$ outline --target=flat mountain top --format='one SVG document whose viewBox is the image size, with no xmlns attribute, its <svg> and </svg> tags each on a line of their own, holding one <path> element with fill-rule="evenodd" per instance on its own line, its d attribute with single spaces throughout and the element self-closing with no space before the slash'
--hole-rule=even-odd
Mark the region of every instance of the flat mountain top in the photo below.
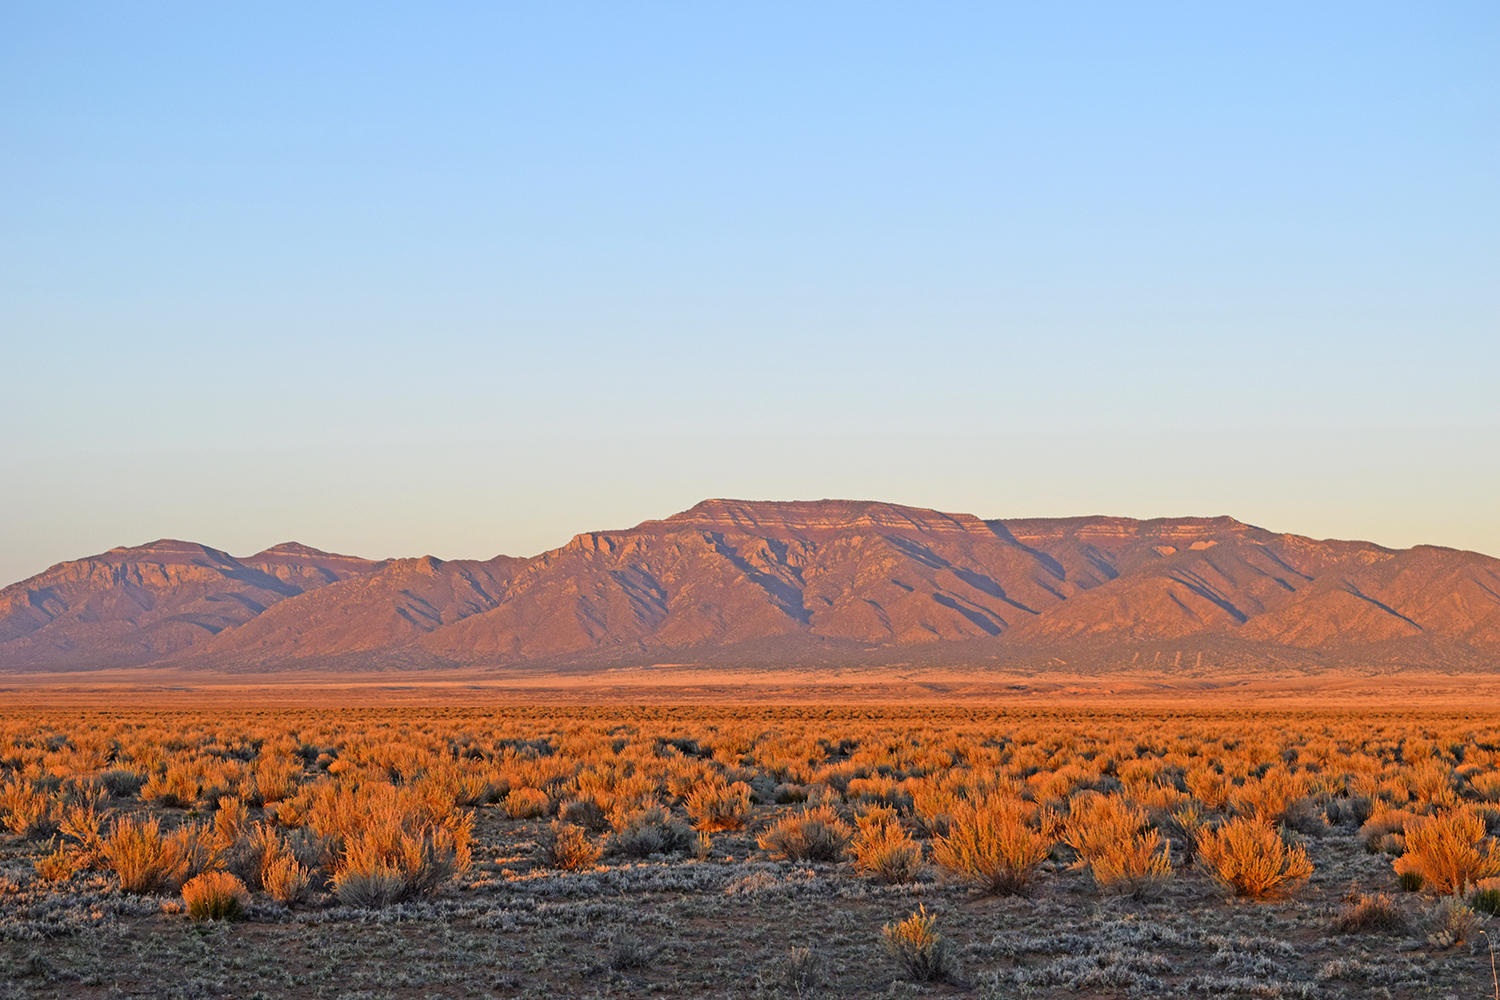
<svg viewBox="0 0 1500 1000">
<path fill-rule="evenodd" d="M 584 670 L 663 663 L 694 663 L 724 667 L 838 667 L 842 665 L 937 665 L 980 670 L 1212 672 L 1255 670 L 1488 670 L 1500 662 L 1500 559 L 1431 545 L 1405 549 L 1271 532 L 1226 516 L 1135 519 L 1109 516 L 991 519 L 874 501 L 769 501 L 710 499 L 680 513 L 622 530 L 584 532 L 562 546 L 530 558 L 366 560 L 287 542 L 242 559 L 203 544 L 166 539 L 65 563 L 0 591 L 0 670 L 27 671 L 163 666 L 249 671 L 561 668 Z"/>
</svg>

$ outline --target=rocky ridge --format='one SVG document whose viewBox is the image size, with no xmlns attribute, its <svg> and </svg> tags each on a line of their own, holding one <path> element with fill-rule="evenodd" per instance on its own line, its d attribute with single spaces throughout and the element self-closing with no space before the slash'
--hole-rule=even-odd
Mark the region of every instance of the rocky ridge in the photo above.
<svg viewBox="0 0 1500 1000">
<path fill-rule="evenodd" d="M 590 666 L 684 662 L 761 666 L 881 662 L 1078 669 L 1223 669 L 1262 666 L 1486 669 L 1500 662 L 1500 559 L 1427 545 L 1405 550 L 1271 532 L 1227 517 L 1136 520 L 1116 517 L 987 519 L 878 502 L 708 500 L 680 513 L 624 530 L 580 533 L 563 546 L 531 558 L 362 560 L 287 543 L 243 559 L 193 543 L 164 541 L 66 563 L 0 591 L 0 670 L 42 670 L 166 663 L 229 669 L 484 667 L 532 664 Z"/>
</svg>

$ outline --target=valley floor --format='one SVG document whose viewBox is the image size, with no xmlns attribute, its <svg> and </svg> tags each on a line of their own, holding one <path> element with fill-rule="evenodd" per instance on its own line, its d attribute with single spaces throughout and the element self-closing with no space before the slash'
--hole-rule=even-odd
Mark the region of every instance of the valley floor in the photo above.
<svg viewBox="0 0 1500 1000">
<path fill-rule="evenodd" d="M 192 921 L 175 886 L 126 893 L 109 861 L 63 828 L 0 838 L 0 998 L 147 997 L 1202 997 L 1487 997 L 1495 993 L 1485 932 L 1500 926 L 1477 902 L 1456 938 L 1433 886 L 1402 889 L 1392 863 L 1404 846 L 1371 830 L 1384 816 L 1435 817 L 1467 809 L 1500 827 L 1500 711 L 1451 706 L 1442 711 L 1094 708 L 1066 706 L 552 707 L 146 707 L 139 703 L 107 709 L 30 705 L 0 722 L 0 783 L 53 795 L 58 808 L 94 800 L 103 837 L 126 816 L 221 837 L 213 866 L 236 871 L 257 824 L 294 844 L 314 876 L 306 894 L 286 904 L 255 890 L 240 921 Z M 1109 890 L 1059 837 L 1018 895 L 989 894 L 937 860 L 937 842 L 962 819 L 962 801 L 1001 793 L 1062 821 L 1092 794 L 1140 808 L 1168 845 L 1173 870 L 1137 898 Z M 332 795 L 362 788 L 445 801 L 431 810 L 469 823 L 466 865 L 433 892 L 385 905 L 354 904 L 336 886 L 350 865 L 351 818 L 319 819 Z M 1210 825 L 1227 824 L 1275 794 L 1276 781 L 1289 787 L 1277 834 L 1308 854 L 1312 877 L 1269 899 L 1235 898 L 1201 857 L 1191 862 L 1181 807 L 1202 808 Z M 792 860 L 767 845 L 767 831 L 810 810 L 809 799 L 833 809 L 853 840 L 836 860 Z M 952 955 L 946 976 L 922 983 L 884 947 L 882 929 L 922 908 L 932 916 Z M 703 825 L 693 795 L 704 784 L 732 793 L 741 782 L 746 795 L 730 826 L 648 852 L 630 845 L 629 829 L 652 809 L 668 834 Z M 921 860 L 907 880 L 888 884 L 857 862 L 860 818 L 882 809 Z M 557 867 L 544 850 L 559 826 L 575 823 L 599 854 L 573 871 Z M 1392 927 L 1336 929 L 1356 897 L 1385 895 Z M 79 852 L 78 870 L 44 878 L 45 859 L 56 850 Z M 262 761 L 292 760 L 296 770 L 273 796 Z M 188 792 L 162 792 L 177 771 L 190 776 Z"/>
</svg>

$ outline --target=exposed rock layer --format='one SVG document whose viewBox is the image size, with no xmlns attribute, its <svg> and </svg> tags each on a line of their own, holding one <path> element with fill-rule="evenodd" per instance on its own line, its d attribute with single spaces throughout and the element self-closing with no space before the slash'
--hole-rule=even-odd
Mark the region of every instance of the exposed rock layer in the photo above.
<svg viewBox="0 0 1500 1000">
<path fill-rule="evenodd" d="M 1485 668 L 1500 660 L 1500 559 L 1426 545 L 1406 550 L 1272 533 L 1226 517 L 1141 520 L 1111 517 L 993 520 L 875 502 L 760 502 L 709 500 L 679 514 L 627 530 L 581 534 L 560 548 L 529 559 L 368 561 L 286 544 L 241 560 L 205 546 L 165 541 L 63 564 L 0 592 L 0 669 L 70 669 L 165 662 L 232 668 L 358 667 L 709 662 L 766 666 L 832 662 L 985 663 L 1094 669 L 1206 670 L 1243 665 Z"/>
</svg>

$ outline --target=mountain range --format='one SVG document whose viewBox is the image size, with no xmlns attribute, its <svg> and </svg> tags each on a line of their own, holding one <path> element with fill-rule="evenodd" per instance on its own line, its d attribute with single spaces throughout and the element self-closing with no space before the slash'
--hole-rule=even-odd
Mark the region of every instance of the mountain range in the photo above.
<svg viewBox="0 0 1500 1000">
<path fill-rule="evenodd" d="M 433 557 L 369 560 L 287 543 L 241 559 L 205 545 L 165 540 L 65 562 L 0 591 L 0 671 L 35 672 L 166 665 L 219 670 L 267 671 L 710 664 L 729 666 L 889 664 L 1186 672 L 1265 667 L 1304 670 L 1345 668 L 1484 670 L 1500 665 L 1500 559 L 1431 545 L 1404 549 L 1275 533 L 1227 517 L 1136 519 L 1104 516 L 994 520 L 873 501 L 768 502 L 718 499 L 626 530 L 589 532 L 538 556 L 445 561 Z"/>
</svg>

